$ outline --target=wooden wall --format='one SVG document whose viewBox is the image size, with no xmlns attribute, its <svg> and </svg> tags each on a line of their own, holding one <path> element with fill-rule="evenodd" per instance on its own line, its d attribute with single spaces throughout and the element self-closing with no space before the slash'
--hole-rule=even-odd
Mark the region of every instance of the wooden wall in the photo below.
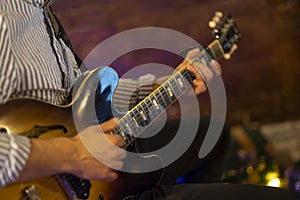
<svg viewBox="0 0 300 200">
<path fill-rule="evenodd" d="M 223 78 L 226 88 L 228 104 L 227 111 L 227 121 L 233 124 L 249 118 L 262 123 L 288 120 L 300 118 L 300 68 L 300 23 L 299 0 L 293 0 L 209 0 L 153 0 L 149 1 L 133 0 L 56 0 L 53 7 L 60 18 L 78 54 L 83 58 L 97 45 L 107 38 L 113 35 L 129 29 L 148 26 L 154 26 L 172 29 L 184 33 L 205 45 L 213 38 L 207 24 L 215 10 L 219 10 L 232 15 L 238 26 L 242 35 L 238 50 L 229 61 L 221 61 L 223 69 Z M 133 66 L 133 62 L 137 60 L 136 56 L 131 56 L 123 62 L 118 62 L 115 68 L 121 74 Z M 202 95 L 199 99 L 203 101 L 204 107 L 203 112 L 209 112 L 208 94 Z M 150 56 L 139 52 L 139 62 L 147 63 Z M 149 54 L 158 62 L 165 62 L 163 56 Z"/>
</svg>

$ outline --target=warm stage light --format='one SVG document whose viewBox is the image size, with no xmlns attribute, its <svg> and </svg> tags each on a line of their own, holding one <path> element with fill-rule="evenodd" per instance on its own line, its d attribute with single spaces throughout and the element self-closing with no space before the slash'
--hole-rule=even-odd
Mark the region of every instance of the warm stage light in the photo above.
<svg viewBox="0 0 300 200">
<path fill-rule="evenodd" d="M 274 178 L 268 182 L 267 185 L 267 186 L 274 187 L 280 187 L 281 182 L 279 178 Z"/>
</svg>

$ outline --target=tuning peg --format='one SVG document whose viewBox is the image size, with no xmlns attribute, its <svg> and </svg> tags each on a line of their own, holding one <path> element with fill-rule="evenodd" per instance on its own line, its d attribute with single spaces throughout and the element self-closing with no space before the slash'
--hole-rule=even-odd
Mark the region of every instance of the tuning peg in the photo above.
<svg viewBox="0 0 300 200">
<path fill-rule="evenodd" d="M 216 22 L 211 20 L 210 22 L 209 20 L 208 26 L 213 29 L 216 28 L 217 24 Z"/>
<path fill-rule="evenodd" d="M 216 28 L 217 24 L 220 23 L 221 19 L 219 18 L 221 17 L 215 16 L 211 19 L 213 20 L 210 20 L 208 24 L 210 28 L 214 28 L 212 29 Z"/>
<path fill-rule="evenodd" d="M 220 18 L 224 17 L 223 16 L 223 13 L 220 11 L 216 11 L 215 13 L 215 17 L 216 16 Z"/>
<path fill-rule="evenodd" d="M 214 22 L 219 23 L 221 20 L 221 18 L 217 16 L 214 16 L 212 19 L 212 21 L 216 21 Z"/>
<path fill-rule="evenodd" d="M 223 56 L 225 60 L 229 60 L 231 58 L 231 54 L 229 53 L 225 53 Z"/>
<path fill-rule="evenodd" d="M 230 52 L 232 54 L 238 49 L 238 45 L 236 44 L 234 44 L 231 49 Z"/>
<path fill-rule="evenodd" d="M 224 56 L 224 59 L 229 60 L 230 59 L 232 54 L 238 49 L 238 45 L 236 44 L 234 44 L 231 48 L 229 52 L 224 54 L 223 58 Z"/>
<path fill-rule="evenodd" d="M 220 23 L 222 16 L 223 18 L 223 13 L 220 11 L 216 11 L 214 14 L 214 15 L 210 21 L 209 20 L 208 26 L 213 29 L 216 28 L 217 24 Z"/>
</svg>

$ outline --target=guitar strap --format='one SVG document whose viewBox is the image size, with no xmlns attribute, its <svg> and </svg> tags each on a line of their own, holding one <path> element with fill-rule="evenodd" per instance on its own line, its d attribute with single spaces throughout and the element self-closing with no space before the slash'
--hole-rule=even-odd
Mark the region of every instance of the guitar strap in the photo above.
<svg viewBox="0 0 300 200">
<path fill-rule="evenodd" d="M 50 5 L 45 7 L 45 10 L 48 15 L 52 26 L 54 30 L 55 36 L 58 39 L 56 40 L 62 39 L 72 52 L 75 58 L 77 65 L 80 69 L 82 73 L 83 73 L 89 70 L 88 69 L 82 60 L 74 50 L 68 36 L 61 23 L 60 22 L 59 18 L 58 18 Z M 72 87 L 67 96 L 65 102 L 66 104 L 71 102 L 72 99 L 73 87 Z"/>
<path fill-rule="evenodd" d="M 55 33 L 55 37 L 59 40 L 60 39 L 62 39 L 64 42 L 69 48 L 73 53 L 77 63 L 80 68 L 82 72 L 87 71 L 87 68 L 84 64 L 82 60 L 74 50 L 67 34 L 55 13 L 52 8 L 51 6 L 48 6 L 44 9 L 46 10 L 51 22 L 53 28 Z"/>
</svg>

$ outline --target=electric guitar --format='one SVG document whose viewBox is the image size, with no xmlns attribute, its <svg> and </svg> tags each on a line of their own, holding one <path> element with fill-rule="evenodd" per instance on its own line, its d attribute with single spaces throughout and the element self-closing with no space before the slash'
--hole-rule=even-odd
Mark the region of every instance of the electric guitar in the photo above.
<svg viewBox="0 0 300 200">
<path fill-rule="evenodd" d="M 42 101 L 28 98 L 20 98 L 12 99 L 0 106 L 0 130 L 9 133 L 24 135 L 30 137 L 42 138 L 62 136 L 70 137 L 77 133 L 78 129 L 82 129 L 90 125 L 97 123 L 101 123 L 112 117 L 116 111 L 112 105 L 113 94 L 118 82 L 118 76 L 114 70 L 108 67 L 104 67 L 94 69 L 75 83 L 73 91 L 73 96 L 71 101 L 68 105 L 60 106 L 53 105 Z M 157 170 L 144 174 L 120 172 L 117 180 L 113 182 L 107 182 L 81 179 L 69 174 L 61 174 L 19 183 L 14 183 L 0 189 L 0 199 L 28 199 L 32 200 L 45 199 L 88 199 L 92 200 L 97 199 L 106 199 L 110 200 L 121 199 L 133 194 L 140 192 L 159 183 L 163 170 Z M 194 77 L 187 69 L 185 64 L 173 74 L 160 86 L 152 93 L 131 110 L 121 117 L 115 130 L 111 134 L 117 134 L 123 137 L 126 144 L 124 148 L 128 148 L 143 131 L 173 103 L 190 88 Z M 237 48 L 236 44 L 240 37 L 240 34 L 231 16 L 223 17 L 221 12 L 217 12 L 213 20 L 208 24 L 213 28 L 213 32 L 215 39 L 194 59 L 200 62 L 210 63 L 211 58 L 218 60 L 224 57 L 228 59 Z M 154 154 L 153 162 L 159 161 Z M 150 118 L 150 106 L 152 109 Z"/>
</svg>

